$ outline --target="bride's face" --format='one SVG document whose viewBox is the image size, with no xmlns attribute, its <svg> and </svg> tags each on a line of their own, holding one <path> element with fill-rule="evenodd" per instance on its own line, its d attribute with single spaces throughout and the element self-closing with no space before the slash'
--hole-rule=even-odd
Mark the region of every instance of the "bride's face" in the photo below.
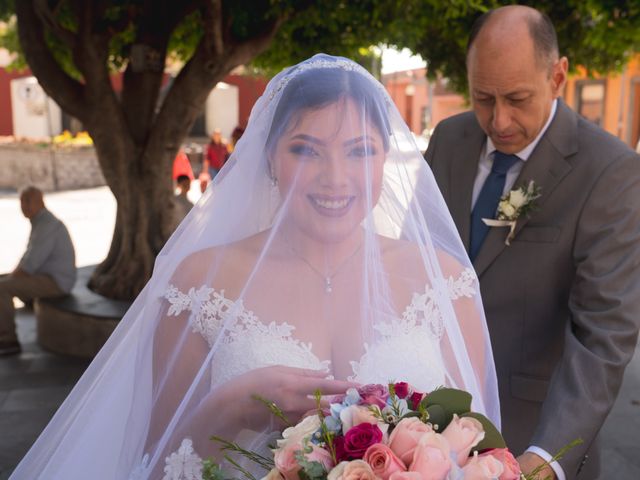
<svg viewBox="0 0 640 480">
<path fill-rule="evenodd" d="M 298 229 L 315 239 L 327 242 L 339 241 L 349 236 L 378 201 L 381 189 L 385 150 L 380 132 L 367 118 L 363 118 L 355 103 L 350 99 L 345 99 L 321 108 L 303 111 L 296 115 L 278 142 L 273 156 L 274 170 L 287 213 L 287 217 Z"/>
</svg>

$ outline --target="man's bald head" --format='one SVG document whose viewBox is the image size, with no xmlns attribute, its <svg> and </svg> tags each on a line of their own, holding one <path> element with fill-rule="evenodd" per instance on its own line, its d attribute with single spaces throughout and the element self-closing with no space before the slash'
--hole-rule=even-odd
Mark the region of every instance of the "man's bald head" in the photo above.
<svg viewBox="0 0 640 480">
<path fill-rule="evenodd" d="M 522 32 L 523 28 L 527 29 L 529 37 L 532 42 L 536 60 L 541 68 L 550 68 L 559 59 L 559 51 L 556 31 L 549 17 L 544 13 L 527 6 L 511 5 L 492 10 L 479 17 L 474 23 L 467 44 L 467 61 L 472 50 L 481 36 L 483 41 L 490 42 L 505 42 L 512 36 Z"/>
<path fill-rule="evenodd" d="M 28 186 L 20 191 L 20 195 L 21 207 L 23 214 L 26 218 L 31 219 L 46 206 L 44 204 L 43 194 L 41 190 L 33 186 Z"/>
</svg>

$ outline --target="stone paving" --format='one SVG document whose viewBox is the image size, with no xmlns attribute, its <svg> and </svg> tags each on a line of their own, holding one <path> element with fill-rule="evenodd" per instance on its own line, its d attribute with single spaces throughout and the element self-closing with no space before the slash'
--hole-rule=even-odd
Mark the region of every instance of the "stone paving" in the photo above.
<svg viewBox="0 0 640 480">
<path fill-rule="evenodd" d="M 88 365 L 86 360 L 54 355 L 44 351 L 36 344 L 35 319 L 32 311 L 23 307 L 18 310 L 17 320 L 18 332 L 23 348 L 22 355 L 6 358 L 0 357 L 0 480 L 6 480 L 21 458 L 32 444 Z M 640 479 L 640 345 L 627 369 L 620 394 L 602 430 L 603 468 L 601 479 L 632 480 Z M 115 203 L 109 190 L 105 187 L 92 189 L 53 193 L 46 196 L 48 207 L 67 224 L 76 246 L 78 265 L 96 264 L 106 255 L 115 215 Z M 0 238 L 0 273 L 11 270 L 25 245 L 29 230 L 28 222 L 21 216 L 16 192 L 0 192 L 0 217 L 4 226 Z M 192 189 L 195 198 L 200 193 Z"/>
</svg>

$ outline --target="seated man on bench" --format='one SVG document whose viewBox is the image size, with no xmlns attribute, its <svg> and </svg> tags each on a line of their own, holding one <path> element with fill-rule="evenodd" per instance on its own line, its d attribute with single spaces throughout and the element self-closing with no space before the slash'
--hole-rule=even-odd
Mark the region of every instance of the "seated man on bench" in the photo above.
<svg viewBox="0 0 640 480">
<path fill-rule="evenodd" d="M 45 207 L 42 192 L 34 187 L 28 187 L 21 191 L 20 199 L 22 212 L 30 221 L 32 226 L 26 250 L 17 266 L 11 274 L 0 279 L 0 356 L 17 354 L 21 352 L 21 347 L 16 334 L 13 298 L 17 297 L 24 301 L 40 298 L 63 296 L 69 293 L 73 287 L 76 279 L 75 254 L 73 246 L 67 227 Z"/>
</svg>

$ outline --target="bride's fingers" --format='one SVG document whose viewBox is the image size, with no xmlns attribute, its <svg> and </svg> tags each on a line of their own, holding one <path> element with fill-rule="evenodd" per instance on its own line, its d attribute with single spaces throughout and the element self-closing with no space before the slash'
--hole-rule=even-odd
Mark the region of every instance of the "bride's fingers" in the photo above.
<svg viewBox="0 0 640 480">
<path fill-rule="evenodd" d="M 312 378 L 325 378 L 329 372 L 325 369 L 321 369 L 317 370 L 313 369 L 306 369 L 291 367 L 281 367 L 287 372 L 296 375 Z"/>
<path fill-rule="evenodd" d="M 297 391 L 305 391 L 308 393 L 315 394 L 318 390 L 322 396 L 328 395 L 343 394 L 350 388 L 357 387 L 360 385 L 353 382 L 320 378 L 321 379 L 301 379 L 297 387 Z"/>
</svg>

